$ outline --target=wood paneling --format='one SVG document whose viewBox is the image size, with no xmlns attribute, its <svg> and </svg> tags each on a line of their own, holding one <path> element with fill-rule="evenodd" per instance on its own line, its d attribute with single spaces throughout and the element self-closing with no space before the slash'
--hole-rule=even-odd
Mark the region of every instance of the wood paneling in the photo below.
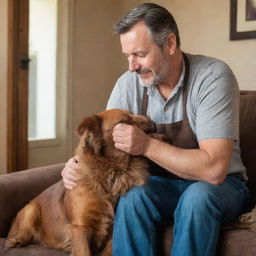
<svg viewBox="0 0 256 256">
<path fill-rule="evenodd" d="M 20 58 L 21 54 L 28 54 L 28 13 L 29 9 L 28 0 L 10 0 L 8 8 L 8 86 L 8 130 L 7 153 L 7 167 L 8 171 L 16 171 L 26 169 L 28 164 L 28 142 L 27 138 L 28 114 L 28 69 L 22 69 L 20 66 Z"/>
</svg>

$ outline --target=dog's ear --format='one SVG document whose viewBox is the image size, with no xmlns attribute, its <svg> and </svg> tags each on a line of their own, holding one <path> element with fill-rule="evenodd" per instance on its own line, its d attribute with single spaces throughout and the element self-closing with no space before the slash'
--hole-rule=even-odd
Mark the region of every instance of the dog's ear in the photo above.
<svg viewBox="0 0 256 256">
<path fill-rule="evenodd" d="M 148 117 L 143 115 L 133 115 L 132 118 L 132 125 L 139 127 L 142 130 L 146 133 L 151 133 L 155 132 L 156 128 L 156 126 L 154 122 Z"/>
<path fill-rule="evenodd" d="M 84 141 L 84 149 L 91 150 L 96 154 L 99 155 L 101 154 L 101 150 L 104 143 L 101 128 L 102 120 L 99 116 L 95 115 L 93 115 L 93 116 L 85 118 L 79 125 L 77 129 L 77 132 L 79 136 L 81 136 L 85 134 Z"/>
</svg>

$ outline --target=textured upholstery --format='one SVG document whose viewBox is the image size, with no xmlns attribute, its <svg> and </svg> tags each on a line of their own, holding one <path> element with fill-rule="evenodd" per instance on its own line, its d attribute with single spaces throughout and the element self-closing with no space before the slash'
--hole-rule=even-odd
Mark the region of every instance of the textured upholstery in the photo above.
<svg viewBox="0 0 256 256">
<path fill-rule="evenodd" d="M 247 184 L 250 190 L 251 198 L 251 206 L 255 206 L 256 202 L 256 91 L 241 91 L 240 96 L 240 140 L 241 154 L 243 162 L 246 166 L 249 179 Z"/>
<path fill-rule="evenodd" d="M 45 248 L 38 245 L 29 245 L 25 247 L 19 248 L 13 248 L 8 251 L 5 251 L 4 249 L 4 245 L 5 239 L 1 238 L 0 239 L 0 256 L 66 256 L 68 255 L 62 252 L 63 251 L 47 248 Z"/>
<path fill-rule="evenodd" d="M 32 245 L 22 248 L 15 248 L 8 251 L 4 252 L 3 244 L 12 220 L 16 213 L 20 209 L 35 196 L 61 178 L 60 173 L 65 164 L 59 164 L 46 167 L 38 168 L 15 173 L 0 175 L 0 238 L 0 256 L 4 255 L 9 256 L 63 256 L 67 255 L 60 251 L 42 247 L 38 245 Z M 242 159 L 248 171 L 249 180 L 248 185 L 251 195 L 251 207 L 255 206 L 256 200 L 256 91 L 241 91 L 240 104 L 240 140 Z M 246 230 L 226 230 L 220 232 L 217 256 L 251 256 L 256 255 L 256 233 Z M 172 242 L 172 225 L 163 231 L 159 241 L 160 255 L 169 255 Z"/>
</svg>

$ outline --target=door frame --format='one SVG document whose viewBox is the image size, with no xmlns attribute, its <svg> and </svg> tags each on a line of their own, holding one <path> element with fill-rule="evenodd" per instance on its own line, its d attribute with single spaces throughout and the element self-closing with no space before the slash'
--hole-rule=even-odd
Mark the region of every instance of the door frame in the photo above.
<svg viewBox="0 0 256 256">
<path fill-rule="evenodd" d="M 56 96 L 57 100 L 56 104 L 56 138 L 50 139 L 29 140 L 28 145 L 28 167 L 32 168 L 45 165 L 52 164 L 62 161 L 66 161 L 70 156 L 72 156 L 74 140 L 73 123 L 73 86 L 73 72 L 74 68 L 73 57 L 73 44 L 74 32 L 73 28 L 74 10 L 75 1 L 65 0 L 58 0 L 57 28 L 57 57 L 56 61 L 57 65 L 56 72 Z M 58 151 L 59 153 L 55 155 Z"/>
<path fill-rule="evenodd" d="M 8 10 L 7 17 L 8 29 L 7 40 L 8 44 L 7 51 L 7 99 L 7 139 L 6 144 L 7 172 L 12 172 L 27 169 L 29 164 L 29 149 L 33 143 L 29 143 L 28 138 L 28 70 L 20 69 L 20 53 L 28 54 L 29 20 L 29 0 L 8 0 Z M 61 10 L 60 17 L 68 17 L 64 20 L 66 29 L 63 34 L 63 39 L 65 43 L 62 47 L 65 47 L 67 50 L 64 58 L 67 64 L 65 67 L 62 67 L 62 71 L 58 70 L 61 75 L 63 83 L 66 83 L 66 90 L 59 95 L 67 99 L 65 104 L 60 106 L 62 107 L 61 115 L 65 115 L 66 124 L 65 126 L 68 131 L 67 140 L 67 147 L 68 155 L 72 155 L 74 142 L 73 131 L 73 106 L 72 102 L 73 92 L 73 50 L 73 36 L 74 2 L 67 0 L 59 1 Z"/>
<path fill-rule="evenodd" d="M 7 111 L 7 172 L 17 171 L 27 169 L 28 165 L 28 109 L 28 69 L 22 69 L 20 66 L 20 57 L 22 53 L 28 55 L 28 30 L 29 0 L 8 0 L 8 60 L 7 83 L 7 103 L 8 101 Z"/>
</svg>

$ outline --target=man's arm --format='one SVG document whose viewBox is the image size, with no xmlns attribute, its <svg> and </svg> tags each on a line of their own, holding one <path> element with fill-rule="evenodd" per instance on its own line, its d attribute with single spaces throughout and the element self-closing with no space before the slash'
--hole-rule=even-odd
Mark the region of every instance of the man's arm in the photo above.
<svg viewBox="0 0 256 256">
<path fill-rule="evenodd" d="M 154 139 L 149 138 L 148 146 L 144 155 L 153 161 L 180 177 L 186 179 L 207 181 L 207 182 L 215 184 L 219 184 L 223 182 L 228 172 L 228 169 L 233 147 L 233 140 L 229 139 L 209 139 L 200 141 L 199 143 L 200 149 L 181 149 L 161 142 Z"/>
<path fill-rule="evenodd" d="M 128 153 L 135 155 L 143 155 L 159 165 L 180 177 L 191 180 L 200 180 L 209 182 L 215 184 L 219 184 L 223 182 L 228 172 L 229 163 L 231 158 L 234 143 L 232 139 L 207 139 L 199 141 L 199 149 L 182 149 L 151 138 L 142 131 L 136 127 L 124 124 L 120 124 L 115 127 L 113 134 L 113 137 L 116 147 Z"/>
</svg>

